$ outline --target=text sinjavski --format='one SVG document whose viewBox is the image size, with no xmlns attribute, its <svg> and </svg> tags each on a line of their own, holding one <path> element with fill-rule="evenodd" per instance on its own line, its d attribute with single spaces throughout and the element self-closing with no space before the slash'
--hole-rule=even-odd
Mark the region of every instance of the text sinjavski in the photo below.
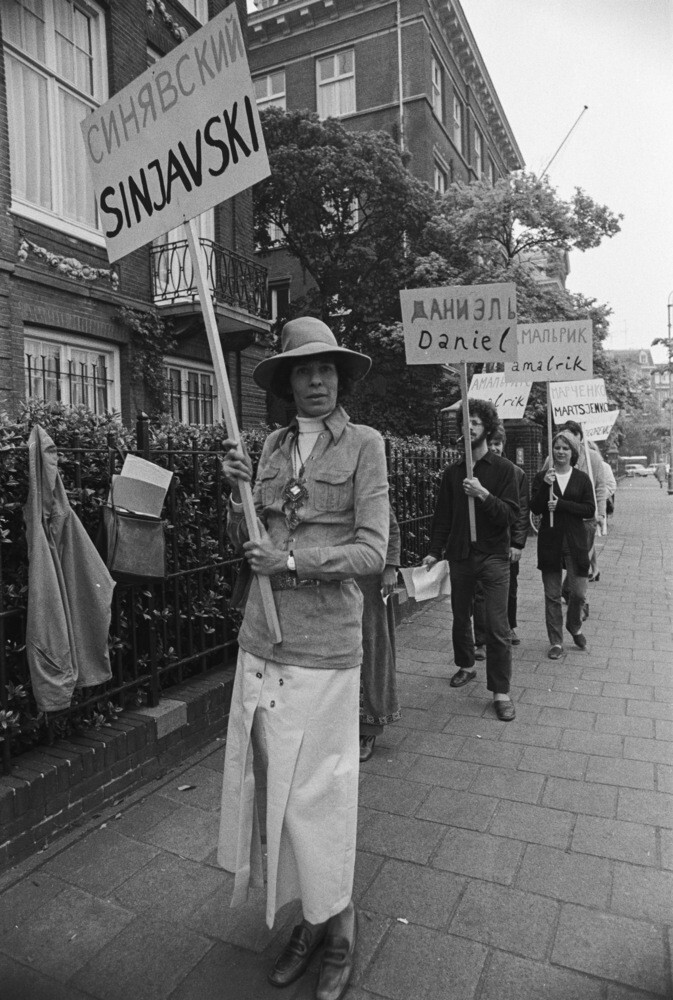
<svg viewBox="0 0 673 1000">
<path fill-rule="evenodd" d="M 246 95 L 241 108 L 236 100 L 218 116 L 213 116 L 196 127 L 189 145 L 181 141 L 161 159 L 152 159 L 135 173 L 106 188 L 100 193 L 99 208 L 104 219 L 106 237 L 111 238 L 140 221 L 144 214 L 150 216 L 169 205 L 176 185 L 188 192 L 201 186 L 205 169 L 212 178 L 223 175 L 230 163 L 237 164 L 240 157 L 247 158 L 260 147 L 250 100 Z M 135 96 L 127 94 L 124 102 L 89 127 L 86 137 L 92 159 L 98 163 L 162 116 L 179 111 L 181 99 L 191 96 L 199 88 L 210 87 L 220 74 L 245 53 L 237 20 L 190 49 L 177 60 L 174 73 L 164 68 L 140 86 Z"/>
<path fill-rule="evenodd" d="M 497 296 L 490 299 L 476 297 L 472 302 L 466 297 L 441 298 L 432 298 L 430 306 L 430 314 L 426 314 L 426 302 L 422 300 L 414 300 L 412 323 L 418 320 L 434 322 L 461 321 L 468 323 L 477 323 L 485 321 L 516 320 L 516 312 L 508 298 L 506 308 Z M 451 351 L 474 349 L 478 348 L 487 352 L 493 350 L 494 354 L 505 353 L 504 345 L 511 328 L 509 324 L 495 340 L 491 335 L 475 329 L 472 333 L 461 333 L 435 332 L 425 329 L 419 331 L 418 347 L 423 350 L 434 347 Z"/>
</svg>

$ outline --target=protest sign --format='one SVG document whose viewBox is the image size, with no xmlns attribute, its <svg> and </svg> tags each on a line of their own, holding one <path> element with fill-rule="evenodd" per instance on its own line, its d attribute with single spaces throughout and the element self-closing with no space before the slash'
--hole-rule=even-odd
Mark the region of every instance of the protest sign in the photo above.
<svg viewBox="0 0 673 1000">
<path fill-rule="evenodd" d="M 477 362 L 513 361 L 517 358 L 516 335 L 516 287 L 511 282 L 484 285 L 407 289 L 400 291 L 400 298 L 407 364 L 417 365 Z"/>
<path fill-rule="evenodd" d="M 568 420 L 573 420 L 583 425 L 589 418 L 597 416 L 601 419 L 608 412 L 609 408 L 604 380 L 600 378 L 577 381 L 549 382 L 549 398 L 555 423 L 560 424 Z"/>
<path fill-rule="evenodd" d="M 564 321 L 517 325 L 517 358 L 513 364 L 505 363 L 505 377 L 508 382 L 563 381 L 590 379 L 593 374 L 593 328 L 590 320 L 564 320 Z"/>
<path fill-rule="evenodd" d="M 96 193 L 97 206 L 111 263 L 268 176 L 270 171 L 236 5 L 232 4 L 80 123 Z"/>
<path fill-rule="evenodd" d="M 616 420 L 619 415 L 619 409 L 615 409 L 601 415 L 602 419 L 598 422 L 599 418 L 596 416 L 596 423 L 593 418 L 588 422 L 583 423 L 583 427 L 585 440 L 596 441 L 606 440 L 609 436 Z"/>
<path fill-rule="evenodd" d="M 472 378 L 468 392 L 468 397 L 487 400 L 493 403 L 501 420 L 523 418 L 531 387 L 531 382 L 515 383 L 507 383 L 503 372 L 475 374 Z"/>
</svg>

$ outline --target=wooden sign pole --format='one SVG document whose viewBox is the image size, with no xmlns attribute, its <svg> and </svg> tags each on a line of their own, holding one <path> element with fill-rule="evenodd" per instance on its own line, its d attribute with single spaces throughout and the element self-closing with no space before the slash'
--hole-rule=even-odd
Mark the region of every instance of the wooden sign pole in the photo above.
<svg viewBox="0 0 673 1000">
<path fill-rule="evenodd" d="M 240 443 L 240 435 L 232 396 L 229 384 L 210 291 L 207 281 L 203 257 L 198 242 L 195 224 L 192 219 L 184 223 L 202 309 L 202 313 L 213 363 L 218 395 L 229 438 Z M 267 622 L 275 643 L 280 643 L 282 638 L 269 576 L 257 575 Z M 241 482 L 240 487 L 246 523 L 250 540 L 259 542 L 260 534 L 250 483 Z"/>
<path fill-rule="evenodd" d="M 463 416 L 463 436 L 468 479 L 473 477 L 473 463 L 471 443 L 467 375 L 467 365 L 464 361 L 460 363 L 461 380 L 461 389 Z M 473 543 L 477 540 L 474 496 L 468 496 L 468 509 L 470 529 L 470 538 Z"/>
<path fill-rule="evenodd" d="M 547 418 L 548 440 L 548 451 L 550 466 L 553 470 L 552 438 L 553 440 L 552 405 L 550 395 L 549 381 L 547 384 Z M 554 512 L 550 510 L 550 526 L 554 528 Z M 553 485 L 550 485 L 550 500 L 554 500 L 554 494 Z"/>
</svg>

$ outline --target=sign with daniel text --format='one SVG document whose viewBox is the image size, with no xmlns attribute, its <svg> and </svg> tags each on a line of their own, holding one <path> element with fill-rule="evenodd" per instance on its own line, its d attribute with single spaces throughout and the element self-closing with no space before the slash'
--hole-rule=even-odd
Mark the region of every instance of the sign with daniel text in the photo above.
<svg viewBox="0 0 673 1000">
<path fill-rule="evenodd" d="M 515 382 L 526 381 L 555 381 L 589 379 L 593 376 L 593 328 L 590 320 L 569 320 L 558 322 L 544 322 L 529 324 L 519 324 L 517 328 L 517 341 L 518 351 L 515 363 L 505 365 L 505 376 L 507 381 Z"/>
<path fill-rule="evenodd" d="M 410 289 L 400 290 L 400 298 L 407 364 L 413 365 L 470 362 L 514 361 L 517 357 L 516 340 L 516 287 L 512 282 L 482 285 Z"/>
<path fill-rule="evenodd" d="M 500 420 L 523 418 L 531 387 L 531 382 L 513 383 L 507 383 L 503 372 L 476 374 L 472 378 L 468 392 L 468 398 L 488 400 L 495 406 Z"/>
<path fill-rule="evenodd" d="M 97 207 L 110 261 L 116 260 L 268 176 L 270 171 L 236 5 L 232 4 L 80 123 L 96 193 Z"/>
</svg>

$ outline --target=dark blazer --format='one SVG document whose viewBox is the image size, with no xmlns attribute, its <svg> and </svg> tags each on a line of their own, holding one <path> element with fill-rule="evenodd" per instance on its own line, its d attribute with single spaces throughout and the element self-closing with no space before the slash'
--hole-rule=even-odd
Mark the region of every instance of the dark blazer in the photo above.
<svg viewBox="0 0 673 1000">
<path fill-rule="evenodd" d="M 529 529 L 529 495 L 527 478 L 524 471 L 518 465 L 514 465 L 514 469 L 516 478 L 519 495 L 519 514 L 516 520 L 510 529 L 511 537 L 510 545 L 515 548 L 523 549 L 526 543 Z"/>
<path fill-rule="evenodd" d="M 554 515 L 554 526 L 551 527 L 548 507 L 549 495 L 549 485 L 543 481 L 546 470 L 539 471 L 534 480 L 531 494 L 530 509 L 535 515 L 543 515 L 538 535 L 538 570 L 550 572 L 562 569 L 562 547 L 565 538 L 576 565 L 580 576 L 588 576 L 590 571 L 589 544 L 584 519 L 595 517 L 595 505 L 593 489 L 589 476 L 574 467 L 564 493 L 559 492 L 558 482 L 554 482 L 554 494 L 559 499 Z"/>
</svg>

